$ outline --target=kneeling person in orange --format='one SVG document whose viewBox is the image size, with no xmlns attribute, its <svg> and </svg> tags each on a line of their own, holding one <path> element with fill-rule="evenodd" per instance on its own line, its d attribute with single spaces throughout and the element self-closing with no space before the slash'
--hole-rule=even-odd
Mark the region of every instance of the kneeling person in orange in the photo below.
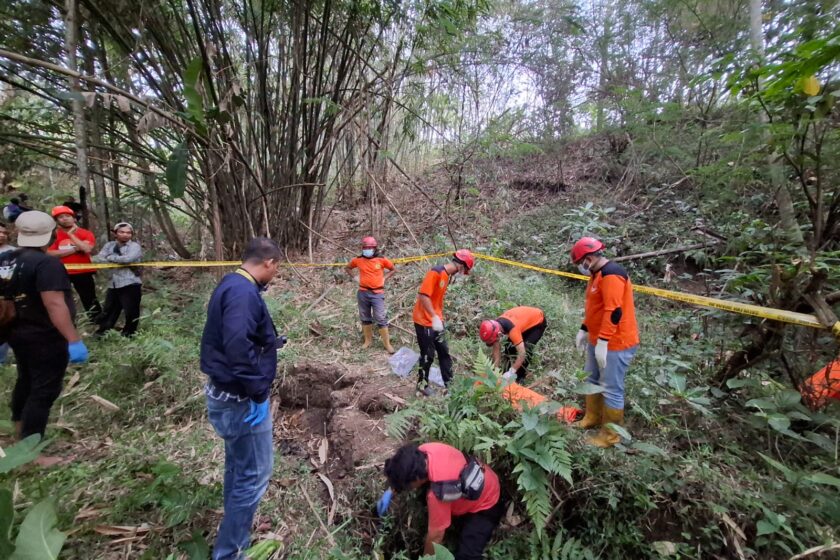
<svg viewBox="0 0 840 560">
<path fill-rule="evenodd" d="M 639 346 L 639 335 L 636 321 L 631 281 L 625 269 L 618 264 L 610 262 L 603 254 L 604 244 L 599 240 L 585 236 L 575 243 L 571 252 L 571 261 L 578 266 L 581 273 L 590 276 L 586 289 L 585 318 L 576 337 L 576 345 L 579 350 L 586 353 L 585 370 L 589 375 L 586 381 L 603 387 L 603 393 L 587 395 L 584 418 L 575 425 L 584 428 L 602 427 L 599 434 L 589 439 L 589 443 L 601 447 L 611 447 L 620 441 L 620 437 L 605 425 L 610 423 L 622 426 L 624 418 L 625 375 Z"/>
<path fill-rule="evenodd" d="M 352 269 L 357 268 L 359 272 L 359 289 L 357 293 L 357 301 L 364 337 L 363 348 L 367 348 L 371 345 L 373 336 L 373 322 L 376 321 L 386 352 L 394 353 L 389 334 L 389 325 L 385 303 L 384 285 L 396 272 L 394 265 L 389 259 L 379 256 L 377 248 L 378 244 L 375 238 L 368 236 L 362 239 L 362 255 L 352 259 L 345 268 L 346 273 L 352 278 Z M 390 271 L 384 275 L 384 270 Z"/>
<path fill-rule="evenodd" d="M 479 560 L 484 558 L 484 550 L 505 512 L 505 505 L 501 495 L 498 476 L 491 468 L 451 446 L 441 443 L 428 443 L 421 445 L 409 444 L 400 448 L 392 458 L 386 460 L 384 471 L 390 486 L 378 503 L 378 512 L 381 517 L 386 513 L 393 493 L 417 489 L 426 486 L 426 499 L 428 511 L 428 528 L 424 543 L 424 555 L 434 554 L 434 544 L 442 544 L 447 529 L 451 526 L 453 517 L 460 517 L 462 521 L 458 545 L 455 554 L 455 560 Z"/>
<path fill-rule="evenodd" d="M 527 373 L 527 370 L 534 347 L 542 337 L 547 327 L 545 316 L 541 309 L 533 307 L 519 306 L 505 312 L 495 320 L 486 320 L 481 323 L 479 331 L 479 336 L 484 343 L 492 347 L 492 357 L 494 365 L 498 367 L 501 361 L 501 350 L 500 335 L 507 335 L 508 341 L 505 346 L 504 354 L 511 366 L 509 370 L 504 374 L 504 378 L 512 378 L 515 374 L 517 383 L 522 383 Z"/>
</svg>

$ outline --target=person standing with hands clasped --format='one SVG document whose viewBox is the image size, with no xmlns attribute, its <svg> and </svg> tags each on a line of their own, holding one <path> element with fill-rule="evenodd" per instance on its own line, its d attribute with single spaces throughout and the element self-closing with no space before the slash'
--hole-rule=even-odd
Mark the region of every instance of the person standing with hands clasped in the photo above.
<svg viewBox="0 0 840 560">
<path fill-rule="evenodd" d="M 599 434 L 588 439 L 589 444 L 604 448 L 611 447 L 620 441 L 619 435 L 606 424 L 624 425 L 624 415 L 625 375 L 638 349 L 639 341 L 631 282 L 625 269 L 618 264 L 610 262 L 603 254 L 604 244 L 599 240 L 584 236 L 573 245 L 570 258 L 583 274 L 590 276 L 586 289 L 585 318 L 576 337 L 575 346 L 586 355 L 584 370 L 589 374 L 587 381 L 603 387 L 603 392 L 586 396 L 585 416 L 575 426 L 586 429 L 601 426 Z"/>
<path fill-rule="evenodd" d="M 361 256 L 353 258 L 345 268 L 345 272 L 352 278 L 352 270 L 356 267 L 359 271 L 359 289 L 357 293 L 357 299 L 364 340 L 362 348 L 367 348 L 371 346 L 373 335 L 373 321 L 378 325 L 381 338 L 386 351 L 393 354 L 394 350 L 390 342 L 389 327 L 385 302 L 384 288 L 385 284 L 396 272 L 394 264 L 388 259 L 378 254 L 377 243 L 375 237 L 367 236 L 362 239 L 362 252 Z M 385 269 L 390 272 L 384 274 Z"/>
<path fill-rule="evenodd" d="M 98 321 L 99 325 L 96 335 L 101 335 L 114 327 L 122 311 L 125 311 L 125 325 L 122 331 L 122 336 L 132 336 L 136 331 L 138 327 L 142 294 L 142 280 L 134 268 L 126 267 L 122 268 L 109 269 L 111 276 L 108 285 L 104 309 Z M 132 240 L 134 233 L 133 226 L 126 222 L 120 222 L 113 227 L 115 241 L 109 241 L 93 259 L 94 262 L 117 264 L 129 264 L 139 262 L 142 257 L 142 248 L 138 243 Z"/>
<path fill-rule="evenodd" d="M 223 487 L 224 515 L 219 527 L 212 556 L 213 560 L 244 559 L 244 551 L 248 548 L 253 518 L 260 501 L 267 488 L 273 467 L 272 423 L 269 394 L 277 370 L 277 352 L 286 339 L 278 336 L 262 294 L 276 274 L 282 253 L 277 244 L 266 237 L 251 239 L 244 252 L 242 265 L 234 272 L 224 276 L 215 289 L 208 304 L 207 319 L 201 342 L 200 367 L 209 379 L 205 389 L 209 421 L 225 444 L 225 470 Z"/>
<path fill-rule="evenodd" d="M 55 223 L 48 214 L 38 211 L 29 211 L 20 215 L 16 221 L 18 250 L 0 254 L 0 283 L 4 297 L 10 295 L 14 308 L 14 317 L 4 330 L 17 361 L 17 381 L 12 392 L 11 415 L 17 434 L 21 439 L 34 434 L 44 434 L 52 405 L 61 393 L 68 363 L 82 363 L 88 360 L 88 351 L 73 323 L 74 310 L 69 278 L 61 262 L 45 253 L 52 239 Z"/>
<path fill-rule="evenodd" d="M 95 237 L 92 232 L 77 225 L 74 211 L 66 206 L 57 206 L 52 209 L 51 214 L 58 225 L 54 241 L 47 251 L 48 255 L 57 257 L 65 264 L 91 264 L 91 255 L 95 246 Z M 72 285 L 75 289 L 88 316 L 91 320 L 95 320 L 101 313 L 102 309 L 96 295 L 96 289 L 94 279 L 95 269 L 77 269 L 68 271 Z"/>
<path fill-rule="evenodd" d="M 452 261 L 441 266 L 436 266 L 428 271 L 419 289 L 413 312 L 413 316 L 420 354 L 417 390 L 426 397 L 433 394 L 428 384 L 429 372 L 437 352 L 443 383 L 448 386 L 452 378 L 452 362 L 445 337 L 445 327 L 443 319 L 443 303 L 446 292 L 453 276 L 459 273 L 468 274 L 476 262 L 470 250 L 460 249 L 454 253 Z"/>
</svg>

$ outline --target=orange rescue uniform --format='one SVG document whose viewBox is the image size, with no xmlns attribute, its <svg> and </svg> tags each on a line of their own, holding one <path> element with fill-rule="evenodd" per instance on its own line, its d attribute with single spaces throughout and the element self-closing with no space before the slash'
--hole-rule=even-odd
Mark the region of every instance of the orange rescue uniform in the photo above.
<svg viewBox="0 0 840 560">
<path fill-rule="evenodd" d="M 354 257 L 348 264 L 348 268 L 359 268 L 359 289 L 379 294 L 384 292 L 384 270 L 394 270 L 394 265 L 389 259 L 382 257 Z"/>
<path fill-rule="evenodd" d="M 428 271 L 418 291 L 420 295 L 424 295 L 430 298 L 433 310 L 443 321 L 443 301 L 450 281 L 450 277 L 443 265 L 434 267 Z M 419 295 L 414 307 L 412 316 L 414 323 L 427 327 L 432 327 L 432 315 L 430 315 L 422 304 Z"/>
<path fill-rule="evenodd" d="M 506 319 L 514 326 L 506 333 L 511 343 L 515 346 L 523 342 L 523 333 L 528 330 L 541 324 L 545 321 L 545 316 L 542 310 L 538 308 L 523 306 L 519 306 L 508 310 L 499 317 L 499 320 Z"/>
<path fill-rule="evenodd" d="M 640 344 L 633 299 L 632 285 L 626 270 L 616 263 L 609 262 L 603 267 L 592 275 L 586 288 L 585 317 L 582 328 L 588 331 L 591 344 L 596 345 L 599 338 L 608 341 L 608 351 L 624 350 Z"/>
</svg>

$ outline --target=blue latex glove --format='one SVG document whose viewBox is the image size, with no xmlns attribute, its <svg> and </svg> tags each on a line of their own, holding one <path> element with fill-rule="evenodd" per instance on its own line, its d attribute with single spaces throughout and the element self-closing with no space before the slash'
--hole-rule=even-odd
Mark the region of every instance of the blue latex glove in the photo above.
<svg viewBox="0 0 840 560">
<path fill-rule="evenodd" d="M 68 347 L 70 363 L 84 363 L 88 361 L 89 353 L 83 341 L 80 340 L 75 342 L 69 343 Z"/>
<path fill-rule="evenodd" d="M 252 426 L 257 426 L 265 420 L 269 411 L 269 399 L 267 399 L 261 403 L 257 403 L 252 400 L 250 403 L 250 409 L 249 414 L 245 417 L 244 422 L 249 424 Z"/>
<path fill-rule="evenodd" d="M 377 504 L 377 512 L 379 517 L 384 517 L 389 509 L 390 502 L 392 498 L 393 494 L 392 490 L 390 488 L 385 491 L 380 499 Z"/>
</svg>

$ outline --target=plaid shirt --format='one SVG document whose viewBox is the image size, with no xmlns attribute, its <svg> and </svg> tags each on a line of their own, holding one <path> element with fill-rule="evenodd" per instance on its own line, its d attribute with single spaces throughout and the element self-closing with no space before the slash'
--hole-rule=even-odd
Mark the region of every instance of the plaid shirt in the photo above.
<svg viewBox="0 0 840 560">
<path fill-rule="evenodd" d="M 115 241 L 109 241 L 102 249 L 99 254 L 92 258 L 93 262 L 102 263 L 106 263 L 125 264 L 139 262 L 142 257 L 142 248 L 137 242 L 131 241 L 123 245 Z M 142 284 L 142 280 L 138 274 L 131 268 L 118 268 L 114 269 L 108 269 L 111 273 L 111 278 L 107 287 L 116 289 L 135 284 Z"/>
</svg>

